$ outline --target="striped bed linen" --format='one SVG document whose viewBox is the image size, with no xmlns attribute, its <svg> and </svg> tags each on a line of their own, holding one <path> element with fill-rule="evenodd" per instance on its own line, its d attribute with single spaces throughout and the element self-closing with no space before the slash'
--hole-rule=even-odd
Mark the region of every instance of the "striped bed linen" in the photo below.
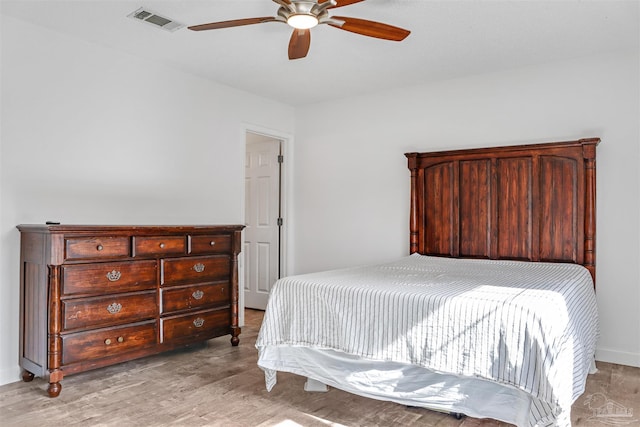
<svg viewBox="0 0 640 427">
<path fill-rule="evenodd" d="M 273 286 L 257 342 L 260 367 L 264 370 L 268 391 L 275 385 L 277 366 L 262 363 L 262 355 L 268 347 L 291 346 L 334 351 L 372 361 L 390 361 L 423 367 L 435 372 L 485 380 L 523 391 L 532 398 L 528 418 L 529 426 L 570 425 L 571 404 L 584 392 L 586 377 L 593 365 L 598 329 L 597 307 L 591 276 L 584 267 L 572 264 L 439 258 L 414 254 L 390 263 L 294 276 L 281 279 Z"/>
</svg>

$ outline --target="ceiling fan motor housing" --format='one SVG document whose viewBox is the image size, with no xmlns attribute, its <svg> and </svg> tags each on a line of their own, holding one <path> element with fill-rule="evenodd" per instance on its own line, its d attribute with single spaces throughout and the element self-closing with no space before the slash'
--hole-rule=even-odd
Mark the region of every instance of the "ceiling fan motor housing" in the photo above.
<svg viewBox="0 0 640 427">
<path fill-rule="evenodd" d="M 295 24 L 295 17 L 304 17 L 308 20 L 314 22 L 314 25 L 307 26 L 306 28 L 310 28 L 318 24 L 327 22 L 329 18 L 327 9 L 338 4 L 336 0 L 329 0 L 322 3 L 311 1 L 302 0 L 300 1 L 292 0 L 287 5 L 287 2 L 283 0 L 275 0 L 273 1 L 281 5 L 277 12 L 278 16 L 284 19 L 284 21 L 295 28 L 301 28 Z"/>
</svg>

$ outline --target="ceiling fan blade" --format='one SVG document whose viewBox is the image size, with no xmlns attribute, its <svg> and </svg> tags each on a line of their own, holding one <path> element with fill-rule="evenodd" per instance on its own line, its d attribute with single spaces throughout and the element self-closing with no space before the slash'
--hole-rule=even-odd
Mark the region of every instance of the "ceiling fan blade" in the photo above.
<svg viewBox="0 0 640 427">
<path fill-rule="evenodd" d="M 331 22 L 327 22 L 330 25 L 343 30 L 371 37 L 395 41 L 400 41 L 405 39 L 410 34 L 409 30 L 404 29 L 386 24 L 362 19 L 346 17 L 332 16 L 332 20 L 343 21 L 345 22 L 341 26 Z"/>
<path fill-rule="evenodd" d="M 290 41 L 288 51 L 289 59 L 291 60 L 298 59 L 306 57 L 310 47 L 310 43 L 311 39 L 310 36 L 311 32 L 307 29 L 294 29 Z"/>
<path fill-rule="evenodd" d="M 205 24 L 197 25 L 188 27 L 188 29 L 195 31 L 199 31 L 232 27 L 249 25 L 262 23 L 274 21 L 278 20 L 274 17 L 258 17 L 256 18 L 250 18 L 233 20 L 217 22 Z"/>
<path fill-rule="evenodd" d="M 346 6 L 364 1 L 365 0 L 336 0 L 337 5 L 333 6 L 330 6 L 326 9 L 336 8 Z M 321 4 L 325 3 L 331 0 L 318 0 L 318 4 L 322 5 Z"/>
</svg>

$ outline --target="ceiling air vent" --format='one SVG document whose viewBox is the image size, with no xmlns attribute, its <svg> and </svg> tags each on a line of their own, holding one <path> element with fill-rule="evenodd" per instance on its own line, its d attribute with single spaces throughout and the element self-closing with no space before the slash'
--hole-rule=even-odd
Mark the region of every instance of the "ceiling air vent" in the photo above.
<svg viewBox="0 0 640 427">
<path fill-rule="evenodd" d="M 163 29 L 167 31 L 172 32 L 177 30 L 185 26 L 185 25 L 163 16 L 144 8 L 139 8 L 139 9 L 127 15 L 127 17 L 142 21 Z"/>
</svg>

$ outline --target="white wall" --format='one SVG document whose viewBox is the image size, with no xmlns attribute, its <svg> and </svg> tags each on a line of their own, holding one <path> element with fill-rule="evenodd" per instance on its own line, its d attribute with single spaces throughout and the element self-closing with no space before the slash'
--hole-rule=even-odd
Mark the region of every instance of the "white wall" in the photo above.
<svg viewBox="0 0 640 427">
<path fill-rule="evenodd" d="M 600 360 L 640 366 L 640 254 L 639 241 L 640 191 L 638 169 L 640 158 L 640 74 L 638 52 L 594 57 L 442 82 L 296 109 L 296 151 L 294 208 L 296 215 L 296 273 L 300 273 L 394 259 L 408 253 L 409 181 L 405 152 L 557 141 L 601 136 L 602 141 L 597 150 L 597 295 L 600 313 L 601 333 L 597 355 Z M 315 117 L 328 117 L 327 121 L 318 121 Z"/>
<path fill-rule="evenodd" d="M 242 209 L 244 193 L 244 134 L 240 131 L 249 124 L 289 134 L 293 132 L 293 108 L 105 48 L 71 38 L 4 16 L 2 20 L 2 121 L 0 151 L 0 384 L 18 380 L 19 234 L 15 226 L 21 223 L 43 223 L 48 220 L 85 224 L 242 224 L 244 220 Z"/>
</svg>

